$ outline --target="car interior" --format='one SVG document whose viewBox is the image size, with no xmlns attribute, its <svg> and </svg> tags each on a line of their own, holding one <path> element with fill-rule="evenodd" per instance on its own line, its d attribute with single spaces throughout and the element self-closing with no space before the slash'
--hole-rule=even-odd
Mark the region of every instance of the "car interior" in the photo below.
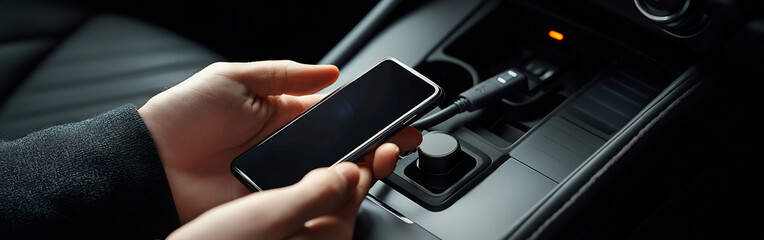
<svg viewBox="0 0 764 240">
<path fill-rule="evenodd" d="M 428 115 L 432 116 L 449 106 L 461 93 L 484 81 L 500 81 L 514 74 L 524 74 L 528 83 L 475 110 L 461 113 L 420 128 L 429 147 L 402 153 L 393 175 L 376 183 L 359 210 L 354 233 L 356 239 L 697 239 L 761 238 L 761 205 L 757 174 L 761 167 L 757 151 L 762 107 L 757 105 L 764 58 L 764 3 L 753 0 L 586 0 L 578 1 L 522 0 L 241 1 L 233 0 L 203 2 L 172 1 L 14 0 L 0 2 L 0 139 L 14 139 L 50 126 L 86 119 L 128 103 L 140 106 L 153 96 L 214 62 L 289 59 L 305 63 L 333 64 L 341 68 L 338 81 L 320 92 L 330 92 L 348 82 L 385 57 L 394 57 L 443 87 L 446 100 Z"/>
</svg>

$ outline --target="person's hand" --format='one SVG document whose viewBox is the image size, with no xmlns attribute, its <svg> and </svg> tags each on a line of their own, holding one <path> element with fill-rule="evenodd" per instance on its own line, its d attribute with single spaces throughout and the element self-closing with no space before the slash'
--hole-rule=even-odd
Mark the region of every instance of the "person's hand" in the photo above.
<svg viewBox="0 0 764 240">
<path fill-rule="evenodd" d="M 324 168 L 314 170 L 305 176 L 299 183 L 286 187 L 252 194 L 227 203 L 212 209 L 170 234 L 167 239 L 351 239 L 357 212 L 372 183 L 377 179 L 387 177 L 393 170 L 399 151 L 398 146 L 386 142 L 372 154 L 364 158 L 358 165 L 348 162 L 341 163 L 330 169 Z M 397 136 L 411 135 L 404 138 L 415 141 L 405 141 L 407 145 L 419 144 L 416 137 L 419 133 L 411 127 Z"/>
<path fill-rule="evenodd" d="M 185 223 L 214 207 L 251 193 L 230 173 L 230 163 L 237 156 L 269 135 L 319 100 L 323 96 L 309 95 L 331 84 L 338 77 L 338 68 L 327 65 L 308 65 L 287 61 L 265 61 L 249 63 L 219 63 L 213 64 L 181 83 L 155 96 L 139 109 L 139 113 L 146 123 L 158 149 L 168 180 L 181 223 Z M 384 145 L 376 150 L 376 157 L 368 156 L 360 162 L 361 170 L 357 188 L 363 189 L 375 179 L 389 175 L 397 158 L 397 149 L 389 145 Z M 416 148 L 422 136 L 415 130 L 410 128 L 403 131 L 391 140 L 405 150 Z M 261 207 L 265 210 L 274 206 L 266 205 Z M 249 197 L 256 195 L 273 195 L 262 192 Z"/>
</svg>

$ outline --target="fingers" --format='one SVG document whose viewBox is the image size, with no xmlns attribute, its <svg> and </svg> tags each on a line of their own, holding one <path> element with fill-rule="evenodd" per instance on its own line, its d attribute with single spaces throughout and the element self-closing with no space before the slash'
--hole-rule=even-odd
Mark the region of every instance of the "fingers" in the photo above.
<svg viewBox="0 0 764 240">
<path fill-rule="evenodd" d="M 220 74 L 233 80 L 238 81 L 246 85 L 254 96 L 280 95 L 281 94 L 302 95 L 314 93 L 330 85 L 337 79 L 339 72 L 336 66 L 330 65 L 312 65 L 297 63 L 293 61 L 283 60 L 279 61 L 265 61 L 245 63 L 217 63 L 212 65 L 218 69 Z"/>
<path fill-rule="evenodd" d="M 375 152 L 369 156 L 373 158 L 371 161 L 360 162 L 360 179 L 355 191 L 347 202 L 339 208 L 330 213 L 311 220 L 305 224 L 305 229 L 299 233 L 289 239 L 351 239 L 358 210 L 366 195 L 367 195 L 372 183 L 380 177 L 386 177 L 391 174 L 397 160 L 398 152 L 398 147 L 394 144 L 390 143 L 386 143 L 377 148 Z M 370 167 L 373 163 L 374 167 Z"/>
<path fill-rule="evenodd" d="M 370 179 L 369 185 L 371 185 L 371 182 L 375 181 L 379 179 L 385 178 L 389 176 L 395 168 L 398 158 L 400 151 L 399 147 L 395 144 L 391 143 L 385 143 L 376 149 L 372 158 L 371 165 L 370 169 L 373 174 L 372 179 Z M 362 164 L 361 167 L 365 167 Z"/>
<path fill-rule="evenodd" d="M 315 95 L 296 96 L 286 95 L 276 96 L 272 96 L 273 100 L 277 101 L 275 111 L 273 115 L 275 117 L 270 121 L 274 121 L 278 124 L 275 125 L 282 125 L 298 116 L 301 113 L 325 97 L 327 95 L 321 94 L 313 94 Z"/>
<path fill-rule="evenodd" d="M 358 165 L 348 162 L 341 163 L 328 170 L 324 168 L 312 171 L 298 183 L 288 187 L 251 194 L 215 208 L 203 214 L 174 232 L 168 239 L 177 238 L 194 238 L 207 239 L 211 238 L 244 239 L 282 239 L 290 236 L 299 239 L 305 237 L 313 239 L 320 236 L 332 238 L 339 236 L 351 237 L 357 211 L 372 183 L 380 177 L 386 177 L 392 172 L 398 155 L 398 147 L 391 143 L 386 143 L 377 148 L 368 161 L 359 162 Z"/>
<path fill-rule="evenodd" d="M 291 186 L 289 190 L 295 195 L 293 199 L 286 199 L 282 200 L 292 207 L 292 213 L 287 217 L 296 223 L 303 224 L 309 220 L 333 211 L 343 205 L 352 195 L 362 178 L 362 174 L 358 166 L 349 162 L 344 162 L 334 166 L 330 169 L 324 168 L 316 169 L 304 177 L 298 184 Z"/>
<path fill-rule="evenodd" d="M 276 131 L 290 121 L 326 96 L 322 94 L 313 94 L 315 95 L 295 96 L 286 95 L 276 96 L 270 96 L 270 100 L 274 101 L 274 112 L 270 114 L 272 116 L 267 120 L 267 124 L 264 124 L 259 132 L 250 138 L 245 144 L 240 146 L 242 152 L 247 149 L 253 146 L 272 133 Z"/>
<path fill-rule="evenodd" d="M 344 163 L 334 166 L 330 171 L 325 168 L 317 169 L 308 174 L 298 183 L 288 187 L 255 193 L 249 195 L 219 206 L 203 214 L 174 232 L 169 238 L 184 238 L 189 237 L 203 239 L 282 239 L 304 230 L 306 221 L 338 210 L 350 200 L 354 198 L 357 186 L 361 177 L 359 169 L 354 163 Z"/>
<path fill-rule="evenodd" d="M 409 151 L 415 149 L 422 142 L 422 136 L 419 131 L 412 127 L 406 127 L 389 140 L 389 142 L 380 146 L 373 152 L 366 156 L 361 160 L 358 163 L 360 167 L 368 166 L 373 175 L 372 181 L 388 177 L 394 169 L 401 151 Z"/>
<path fill-rule="evenodd" d="M 389 142 L 394 143 L 399 147 L 401 151 L 408 151 L 416 149 L 421 143 L 422 139 L 422 134 L 415 128 L 410 126 L 405 128 L 390 139 Z"/>
</svg>

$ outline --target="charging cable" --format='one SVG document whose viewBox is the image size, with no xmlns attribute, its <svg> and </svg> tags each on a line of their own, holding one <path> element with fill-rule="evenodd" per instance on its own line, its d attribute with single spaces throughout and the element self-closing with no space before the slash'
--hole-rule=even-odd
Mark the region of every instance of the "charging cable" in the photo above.
<svg viewBox="0 0 764 240">
<path fill-rule="evenodd" d="M 502 98 L 507 94 L 516 91 L 528 88 L 527 79 L 521 72 L 511 69 L 479 83 L 471 88 L 461 93 L 456 101 L 440 111 L 425 117 L 410 125 L 420 130 L 426 130 L 452 117 L 457 114 L 467 111 L 473 111 L 481 108 Z"/>
</svg>

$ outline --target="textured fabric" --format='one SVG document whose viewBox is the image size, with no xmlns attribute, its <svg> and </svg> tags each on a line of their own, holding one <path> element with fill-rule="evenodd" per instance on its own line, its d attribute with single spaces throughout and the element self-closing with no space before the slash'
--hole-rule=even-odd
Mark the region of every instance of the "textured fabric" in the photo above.
<svg viewBox="0 0 764 240">
<path fill-rule="evenodd" d="M 213 62 L 224 60 L 220 56 L 199 45 L 173 33 L 133 18 L 110 14 L 100 14 L 88 20 L 51 52 L 22 82 L 0 106 L 0 138 L 16 138 L 47 127 L 82 120 L 128 103 L 141 106 L 151 97 L 169 87 L 182 81 Z M 12 47 L 21 52 L 15 55 L 24 55 L 31 51 L 20 51 L 26 49 L 42 49 L 53 43 L 41 41 Z M 10 62 L 21 58 L 10 56 L 0 56 L 0 59 L 12 58 Z"/>
<path fill-rule="evenodd" d="M 162 238 L 180 225 L 165 174 L 150 134 L 134 106 L 126 105 L 91 119 L 45 129 L 16 140 L 0 142 L 0 238 L 7 239 L 53 238 L 100 239 L 124 238 L 135 239 Z"/>
</svg>

